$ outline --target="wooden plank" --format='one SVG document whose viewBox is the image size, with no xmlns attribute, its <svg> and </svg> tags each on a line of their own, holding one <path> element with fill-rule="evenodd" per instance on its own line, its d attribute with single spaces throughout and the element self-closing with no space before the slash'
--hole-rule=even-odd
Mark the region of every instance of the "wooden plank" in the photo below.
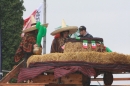
<svg viewBox="0 0 130 86">
<path fill-rule="evenodd" d="M 38 76 L 33 79 L 32 78 L 33 83 L 58 83 L 58 80 L 56 79 L 54 79 L 54 75 L 40 75 Z"/>
<path fill-rule="evenodd" d="M 70 84 L 50 84 L 48 85 L 45 86 L 82 86 L 82 85 Z"/>
<path fill-rule="evenodd" d="M 45 83 L 10 83 L 8 84 L 4 83 L 0 83 L 0 86 L 45 86 Z"/>
<path fill-rule="evenodd" d="M 14 77 L 20 70 L 20 68 L 22 68 L 24 64 L 24 60 L 22 61 L 13 69 L 4 77 L 2 79 L 0 82 L 1 83 L 6 83 L 10 81 L 10 79 Z"/>
<path fill-rule="evenodd" d="M 68 75 L 67 75 L 61 78 L 61 82 L 64 84 L 82 84 L 82 74 L 70 74 Z"/>
<path fill-rule="evenodd" d="M 61 83 L 66 84 L 82 84 L 82 82 L 81 75 L 79 74 L 70 74 L 61 78 Z M 36 78 L 32 80 L 34 80 L 34 83 L 58 83 L 58 80 L 57 79 L 55 80 L 53 75 L 48 75 L 50 76 L 46 75 L 40 75 Z M 115 78 L 112 80 L 117 81 L 130 80 L 130 78 Z M 95 78 L 97 79 L 91 78 L 91 81 L 103 81 L 103 78 Z"/>
<path fill-rule="evenodd" d="M 114 78 L 113 80 L 117 81 L 122 80 L 130 80 L 130 78 Z"/>
<path fill-rule="evenodd" d="M 64 84 L 82 84 L 82 75 L 80 74 L 70 74 L 61 78 L 61 83 Z M 58 83 L 58 79 L 56 79 L 55 80 L 54 75 L 40 75 L 36 77 L 37 78 L 32 79 L 33 83 L 53 83 L 57 84 Z"/>
</svg>

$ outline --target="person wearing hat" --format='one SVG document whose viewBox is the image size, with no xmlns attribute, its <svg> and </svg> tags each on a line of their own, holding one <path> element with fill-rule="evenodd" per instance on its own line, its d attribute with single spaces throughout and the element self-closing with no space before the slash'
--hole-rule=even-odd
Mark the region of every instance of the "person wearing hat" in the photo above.
<svg viewBox="0 0 130 86">
<path fill-rule="evenodd" d="M 26 29 L 22 31 L 24 33 L 24 37 L 22 37 L 22 40 L 15 54 L 14 58 L 15 62 L 19 62 L 23 57 L 25 61 L 26 62 L 29 57 L 34 54 L 33 51 L 34 47 L 39 45 L 36 44 L 37 33 L 38 35 L 39 31 L 37 27 L 36 29 L 36 24 L 37 24 L 35 19 L 34 16 L 31 16 L 30 20 L 32 24 L 31 23 L 31 27 Z M 45 27 L 45 30 L 48 24 L 45 24 L 41 26 Z"/>
<path fill-rule="evenodd" d="M 64 20 L 62 20 L 62 26 L 60 27 L 56 30 L 51 33 L 52 36 L 55 36 L 52 43 L 51 47 L 51 51 L 49 52 L 53 53 L 60 52 L 58 53 L 63 53 L 63 50 L 65 42 L 66 39 L 69 38 L 69 35 L 75 33 L 78 29 L 78 27 L 76 26 L 67 26 Z"/>
<path fill-rule="evenodd" d="M 80 34 L 79 37 L 88 38 L 93 38 L 93 36 L 87 32 L 86 27 L 84 26 L 80 26 L 79 29 Z"/>
</svg>

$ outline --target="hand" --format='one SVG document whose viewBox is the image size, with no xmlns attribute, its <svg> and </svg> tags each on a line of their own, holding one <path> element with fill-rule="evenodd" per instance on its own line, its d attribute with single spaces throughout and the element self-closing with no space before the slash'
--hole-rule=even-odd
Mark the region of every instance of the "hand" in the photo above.
<svg viewBox="0 0 130 86">
<path fill-rule="evenodd" d="M 33 45 L 34 48 L 39 46 L 36 44 Z"/>
</svg>

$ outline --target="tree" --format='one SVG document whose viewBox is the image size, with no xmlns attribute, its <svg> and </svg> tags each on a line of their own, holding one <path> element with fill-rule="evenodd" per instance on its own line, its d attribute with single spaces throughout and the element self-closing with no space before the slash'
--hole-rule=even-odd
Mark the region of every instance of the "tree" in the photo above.
<svg viewBox="0 0 130 86">
<path fill-rule="evenodd" d="M 2 69 L 5 70 L 10 70 L 14 67 L 13 66 L 17 64 L 17 63 L 14 62 L 14 55 L 18 47 L 21 40 L 21 39 L 20 35 L 22 30 L 23 24 L 23 20 L 22 15 L 23 17 L 23 12 L 25 9 L 23 5 L 23 0 L 1 0 L 0 3 L 1 10 L 0 15 L 2 34 Z"/>
</svg>

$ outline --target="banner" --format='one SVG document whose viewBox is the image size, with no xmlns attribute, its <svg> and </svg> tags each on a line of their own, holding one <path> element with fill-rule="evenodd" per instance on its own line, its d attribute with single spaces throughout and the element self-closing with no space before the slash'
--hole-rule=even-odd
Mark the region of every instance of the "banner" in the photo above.
<svg viewBox="0 0 130 86">
<path fill-rule="evenodd" d="M 36 16 L 35 14 L 36 21 L 40 21 L 41 23 L 42 25 L 43 23 L 43 19 L 44 21 L 43 16 L 43 12 L 44 12 L 43 8 L 43 4 L 42 4 L 37 8 L 36 12 Z"/>
<path fill-rule="evenodd" d="M 43 3 L 41 4 L 40 5 L 37 9 L 32 12 L 32 13 L 28 18 L 24 19 L 24 23 L 23 27 L 22 31 L 23 30 L 27 29 L 31 27 L 31 23 L 30 18 L 32 14 L 36 20 L 36 21 L 40 21 L 42 25 L 43 23 Z M 22 38 L 24 35 L 24 33 L 22 33 L 21 36 Z"/>
</svg>

